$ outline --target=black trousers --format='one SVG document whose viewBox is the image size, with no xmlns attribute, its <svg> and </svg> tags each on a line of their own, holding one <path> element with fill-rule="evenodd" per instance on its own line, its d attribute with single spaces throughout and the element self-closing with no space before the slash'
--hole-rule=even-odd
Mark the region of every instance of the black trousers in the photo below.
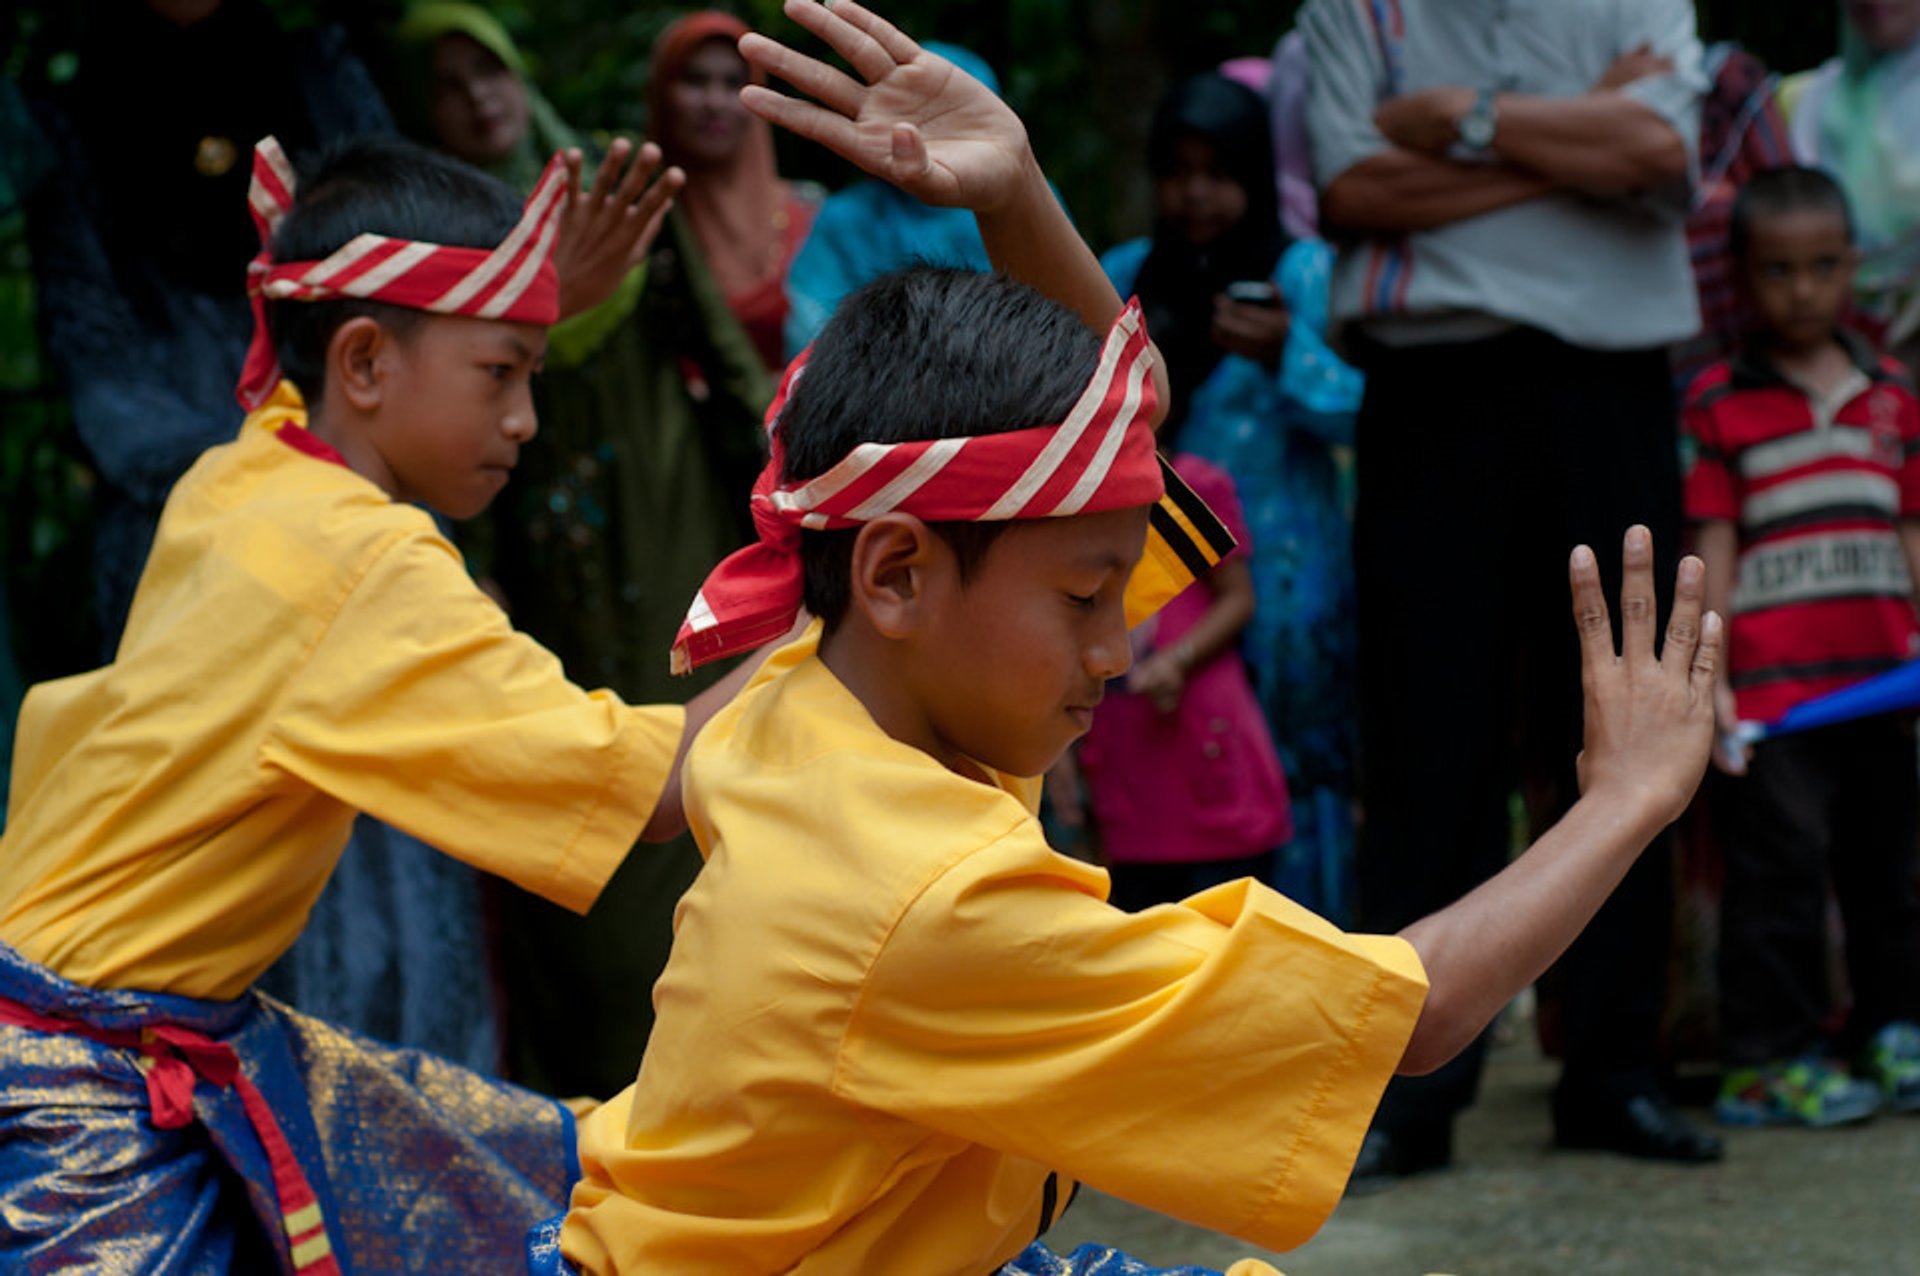
<svg viewBox="0 0 1920 1276">
<path fill-rule="evenodd" d="M 1712 805 L 1727 865 L 1721 915 L 1720 978 L 1723 1055 L 1730 1066 L 1750 1065 L 1797 1056 L 1818 1043 L 1833 1005 L 1827 963 L 1828 882 L 1844 925 L 1846 966 L 1853 1002 L 1845 1047 L 1854 1047 L 1891 1020 L 1920 1020 L 1920 901 L 1916 897 L 1914 866 L 1920 830 L 1920 779 L 1916 778 L 1915 734 L 1911 721 L 1886 715 L 1761 742 L 1745 777 L 1712 776 Z"/>
<path fill-rule="evenodd" d="M 1669 606 L 1680 523 L 1675 408 L 1663 351 L 1597 352 L 1578 349 L 1536 331 L 1518 330 L 1480 341 L 1408 348 L 1373 347 L 1363 358 L 1369 381 L 1358 419 L 1356 549 L 1364 825 L 1358 851 L 1359 912 L 1364 930 L 1393 931 L 1456 900 L 1507 862 L 1513 849 L 1510 795 L 1523 783 L 1545 825 L 1578 796 L 1573 764 L 1581 743 L 1579 672 L 1566 563 L 1575 544 L 1591 544 L 1616 613 L 1623 531 L 1637 521 L 1653 530 L 1662 618 Z M 1642 859 L 1555 971 L 1563 1015 L 1566 1087 L 1629 1091 L 1655 1083 L 1671 925 L 1671 853 L 1663 837 Z M 1391 1085 L 1377 1120 L 1384 1129 L 1449 1120 L 1475 1098 L 1485 1038 L 1441 1071 Z"/>
</svg>

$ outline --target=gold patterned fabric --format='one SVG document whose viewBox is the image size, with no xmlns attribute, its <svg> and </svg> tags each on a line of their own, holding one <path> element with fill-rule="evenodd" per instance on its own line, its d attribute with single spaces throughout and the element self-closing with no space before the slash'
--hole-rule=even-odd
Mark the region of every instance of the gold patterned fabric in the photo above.
<svg viewBox="0 0 1920 1276">
<path fill-rule="evenodd" d="M 243 1071 L 267 1099 L 313 1190 L 343 1272 L 492 1271 L 518 1268 L 528 1228 L 562 1209 L 577 1166 L 572 1115 L 552 1101 L 420 1052 L 381 1045 L 307 1017 L 256 992 L 221 1002 L 73 985 L 0 944 L 0 996 L 46 1014 L 120 1032 L 172 1023 L 218 1039 L 238 1053 Z M 74 1270 L 184 1274 L 294 1270 L 267 1157 L 235 1091 L 201 1083 L 193 1091 L 193 1123 L 179 1130 L 154 1127 L 138 1050 L 0 1024 L 0 1271 L 31 1273 Z"/>
</svg>

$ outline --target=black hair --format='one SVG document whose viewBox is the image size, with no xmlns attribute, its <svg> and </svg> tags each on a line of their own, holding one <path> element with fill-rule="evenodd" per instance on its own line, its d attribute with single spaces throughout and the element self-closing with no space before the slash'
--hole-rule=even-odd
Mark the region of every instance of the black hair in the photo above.
<svg viewBox="0 0 1920 1276">
<path fill-rule="evenodd" d="M 1219 74 L 1209 72 L 1192 75 L 1174 83 L 1157 106 L 1150 124 L 1147 152 L 1148 170 L 1156 178 L 1171 174 L 1177 168 L 1179 143 L 1189 136 L 1200 136 L 1213 146 L 1218 164 L 1246 191 L 1247 211 L 1242 223 L 1249 248 L 1257 252 L 1278 239 L 1279 213 L 1272 134 L 1267 103 L 1257 91 Z"/>
<path fill-rule="evenodd" d="M 921 265 L 881 277 L 844 299 L 815 342 L 805 371 L 793 388 L 779 423 L 785 452 L 785 481 L 800 482 L 826 472 L 859 445 L 986 435 L 1057 423 L 1065 418 L 1094 374 L 1103 342 L 1073 311 L 1002 275 Z M 832 628 L 851 603 L 851 548 L 858 529 L 802 532 L 805 607 Z M 1006 523 L 931 523 L 930 527 L 953 548 L 962 580 L 969 579 Z"/>
<path fill-rule="evenodd" d="M 1752 223 L 1758 218 L 1807 211 L 1831 212 L 1839 216 L 1845 225 L 1849 243 L 1854 239 L 1854 227 L 1850 207 L 1844 191 L 1833 178 L 1821 170 L 1797 166 L 1783 166 L 1760 171 L 1748 180 L 1737 196 L 1730 215 L 1728 234 L 1729 253 L 1735 262 L 1744 262 L 1750 243 Z"/>
<path fill-rule="evenodd" d="M 272 252 L 276 262 L 319 261 L 363 232 L 450 246 L 492 249 L 509 234 L 521 216 L 522 200 L 507 185 L 458 160 L 396 137 L 361 137 L 331 148 L 299 171 L 296 201 L 272 236 Z M 324 387 L 326 352 L 335 330 L 352 318 L 368 315 L 406 339 L 428 313 L 383 302 L 345 299 L 319 302 L 291 301 L 267 303 L 267 319 L 283 374 L 297 386 L 310 407 L 319 405 Z"/>
<path fill-rule="evenodd" d="M 1157 223 L 1152 244 L 1134 283 L 1155 341 L 1166 361 L 1173 402 L 1161 431 L 1162 445 L 1171 448 L 1194 395 L 1226 352 L 1212 339 L 1215 298 L 1233 281 L 1268 280 L 1287 242 L 1279 214 L 1272 136 L 1267 103 L 1256 91 L 1218 74 L 1202 72 L 1175 82 L 1158 105 L 1151 122 L 1147 151 L 1149 172 L 1158 180 L 1177 171 L 1181 142 L 1198 137 L 1211 147 L 1215 164 L 1246 194 L 1246 210 L 1237 224 L 1207 246 L 1191 246 L 1171 226 Z"/>
</svg>

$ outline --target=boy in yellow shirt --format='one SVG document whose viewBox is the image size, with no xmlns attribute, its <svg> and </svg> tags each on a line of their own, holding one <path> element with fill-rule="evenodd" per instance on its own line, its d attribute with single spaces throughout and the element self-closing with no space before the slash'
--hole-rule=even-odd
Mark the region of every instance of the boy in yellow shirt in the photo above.
<svg viewBox="0 0 1920 1276">
<path fill-rule="evenodd" d="M 262 322 L 240 392 L 253 409 L 236 441 L 205 454 L 171 494 L 114 663 L 31 691 L 23 707 L 0 870 L 0 1266 L 10 1270 L 485 1270 L 559 1204 L 575 1172 L 573 1120 L 562 1106 L 422 1054 L 363 1042 L 249 991 L 251 982 L 294 941 L 362 810 L 570 908 L 585 909 L 639 837 L 671 835 L 681 823 L 676 772 L 683 743 L 733 687 L 724 682 L 687 706 L 636 708 L 577 687 L 477 589 L 419 501 L 455 518 L 476 514 L 498 490 L 535 426 L 529 390 L 564 283 L 551 260 L 569 179 L 559 160 L 528 204 L 479 172 L 406 143 L 367 139 L 328 156 L 300 183 L 270 143 L 257 156 L 253 205 L 267 245 L 252 271 Z M 642 222 L 665 204 L 678 180 L 670 176 L 635 206 Z"/>
<path fill-rule="evenodd" d="M 684 799 L 708 864 L 680 905 L 673 956 L 655 992 L 657 1023 L 635 1085 L 581 1123 L 582 1177 L 564 1222 L 530 1247 L 536 1271 L 961 1275 L 1141 1271 L 1105 1250 L 1058 1258 L 1037 1242 L 1080 1183 L 1273 1249 L 1304 1242 L 1336 1203 L 1381 1090 L 1395 1071 L 1428 1071 L 1456 1053 L 1569 943 L 1649 840 L 1687 801 L 1707 760 L 1719 620 L 1702 616 L 1700 563 L 1684 562 L 1663 654 L 1655 656 L 1652 547 L 1643 527 L 1627 534 L 1623 652 L 1617 656 L 1592 552 L 1576 550 L 1571 573 L 1587 674 L 1586 797 L 1506 874 L 1398 936 L 1348 935 L 1251 880 L 1132 915 L 1108 905 L 1104 872 L 1050 851 L 1034 816 L 1037 776 L 1086 728 L 1104 683 L 1125 673 L 1137 561 L 1177 538 L 1152 447 L 1159 379 L 1152 350 L 1049 194 L 1018 120 L 982 88 L 852 1 L 788 0 L 787 14 L 832 44 L 854 76 L 751 35 L 742 52 L 822 105 L 747 90 L 748 106 L 930 201 L 973 207 L 996 264 L 1055 300 L 1001 277 L 923 270 L 881 280 L 849 299 L 786 381 L 755 509 L 761 542 L 721 566 L 695 601 L 679 649 L 688 661 L 724 654 L 782 626 L 801 600 L 821 621 L 775 655 L 705 730 L 687 759 Z"/>
</svg>

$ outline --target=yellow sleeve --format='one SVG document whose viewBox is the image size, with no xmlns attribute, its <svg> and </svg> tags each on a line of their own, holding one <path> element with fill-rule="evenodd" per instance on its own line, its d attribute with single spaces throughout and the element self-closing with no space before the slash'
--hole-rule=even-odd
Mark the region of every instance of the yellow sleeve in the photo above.
<svg viewBox="0 0 1920 1276">
<path fill-rule="evenodd" d="M 265 752 L 267 763 L 446 852 L 576 911 L 585 911 L 639 836 L 673 770 L 685 719 L 680 706 L 632 708 L 607 691 L 586 692 L 567 680 L 556 657 L 510 626 L 502 611 L 473 585 L 450 544 L 423 531 L 385 549 L 353 586 L 288 688 Z"/>
<path fill-rule="evenodd" d="M 1125 914 L 1087 892 L 1081 869 L 1047 853 L 1036 830 L 1024 827 L 943 874 L 911 905 L 874 961 L 837 1061 L 835 1089 L 850 1099 L 1046 1165 L 1135 1203 L 1278 1250 L 1308 1240 L 1337 1202 L 1380 1094 L 1397 1065 L 1426 995 L 1425 975 L 1412 948 L 1396 938 L 1349 935 L 1263 886 L 1244 879 L 1141 914 Z"/>
</svg>

